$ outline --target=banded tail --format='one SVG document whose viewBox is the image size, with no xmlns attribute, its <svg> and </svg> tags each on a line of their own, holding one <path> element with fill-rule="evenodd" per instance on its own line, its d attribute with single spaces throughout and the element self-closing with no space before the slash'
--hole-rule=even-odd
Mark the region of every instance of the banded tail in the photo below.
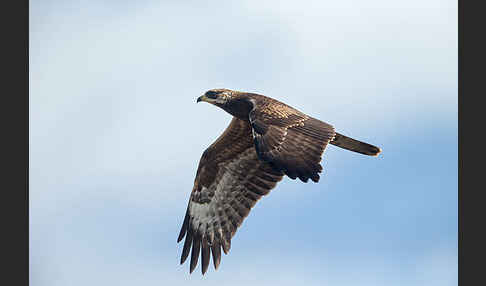
<svg viewBox="0 0 486 286">
<path fill-rule="evenodd" d="M 367 143 L 362 142 L 343 135 L 336 132 L 334 139 L 329 143 L 338 147 L 359 153 L 372 156 L 376 156 L 381 152 L 380 148 Z"/>
</svg>

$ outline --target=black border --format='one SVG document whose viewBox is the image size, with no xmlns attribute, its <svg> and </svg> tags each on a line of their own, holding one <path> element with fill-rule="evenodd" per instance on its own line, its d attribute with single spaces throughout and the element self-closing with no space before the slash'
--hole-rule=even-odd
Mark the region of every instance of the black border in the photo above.
<svg viewBox="0 0 486 286">
<path fill-rule="evenodd" d="M 466 155 L 464 144 L 465 136 L 465 123 L 464 125 L 466 115 L 464 103 L 465 86 L 464 85 L 465 77 L 464 64 L 465 66 L 464 51 L 465 22 L 464 5 L 464 1 L 459 0 L 458 3 L 458 285 L 473 285 L 478 284 L 470 277 L 471 271 L 465 267 L 465 245 L 464 241 L 465 215 L 467 206 L 465 205 L 464 196 L 465 185 L 464 174 L 464 158 Z M 469 284 L 467 282 L 469 279 Z"/>
<path fill-rule="evenodd" d="M 462 138 L 464 130 L 460 119 L 463 113 L 462 95 L 464 90 L 462 73 L 463 69 L 463 63 L 462 58 L 463 50 L 464 26 L 463 22 L 464 18 L 463 4 L 462 0 L 458 0 L 458 285 L 466 283 L 464 277 L 463 264 L 464 258 L 463 245 L 463 233 L 462 231 L 464 226 L 463 219 L 463 208 L 464 210 L 461 188 L 462 183 L 463 185 L 462 174 L 463 167 L 462 154 Z"/>
<path fill-rule="evenodd" d="M 484 109 L 485 105 L 479 100 L 475 105 L 471 99 L 482 99 L 485 95 L 483 84 L 484 80 L 484 53 L 485 49 L 484 40 L 484 10 L 478 1 L 464 1 L 458 1 L 458 147 L 458 279 L 459 285 L 484 285 L 483 264 L 484 242 L 486 238 L 484 231 L 484 201 L 480 197 L 484 192 L 485 188 L 484 183 L 479 181 L 484 175 L 484 141 L 483 136 L 486 130 L 484 122 L 486 122 Z M 467 50 L 465 48 L 465 37 L 468 41 Z M 467 11 L 464 7 L 467 2 Z"/>
<path fill-rule="evenodd" d="M 3 197 L 2 218 L 4 222 L 2 226 L 2 243 L 3 249 L 2 254 L 3 262 L 1 283 L 5 285 L 29 285 L 29 205 L 28 182 L 28 157 L 29 153 L 28 130 L 28 107 L 29 88 L 28 84 L 29 72 L 28 62 L 29 42 L 29 0 L 17 0 L 2 2 L 1 16 L 2 42 L 2 75 L 1 85 L 3 90 L 0 116 L 2 123 L 1 141 L 2 145 L 2 164 L 4 168 L 2 175 L 3 188 L 1 193 Z"/>
<path fill-rule="evenodd" d="M 460 119 L 462 115 L 462 100 L 461 96 L 463 89 L 462 76 L 461 71 L 463 70 L 462 53 L 463 49 L 462 47 L 464 34 L 463 31 L 464 26 L 463 23 L 463 1 L 458 0 L 458 285 L 463 284 L 465 284 L 464 280 L 462 263 L 464 259 L 462 249 L 463 233 L 460 231 L 463 227 L 463 223 L 462 221 L 463 217 L 462 213 L 463 209 L 463 203 L 461 190 L 462 178 L 461 173 L 462 169 L 462 141 L 461 137 L 463 134 L 463 130 Z"/>
</svg>

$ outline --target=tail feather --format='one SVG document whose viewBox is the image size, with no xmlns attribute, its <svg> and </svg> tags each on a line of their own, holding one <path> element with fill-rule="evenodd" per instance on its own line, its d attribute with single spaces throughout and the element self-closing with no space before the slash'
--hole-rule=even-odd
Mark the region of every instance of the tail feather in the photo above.
<svg viewBox="0 0 486 286">
<path fill-rule="evenodd" d="M 363 154 L 372 156 L 376 156 L 381 152 L 380 148 L 367 143 L 362 142 L 343 135 L 336 132 L 334 139 L 330 141 L 330 144 L 334 145 L 341 148 L 356 152 Z"/>
</svg>

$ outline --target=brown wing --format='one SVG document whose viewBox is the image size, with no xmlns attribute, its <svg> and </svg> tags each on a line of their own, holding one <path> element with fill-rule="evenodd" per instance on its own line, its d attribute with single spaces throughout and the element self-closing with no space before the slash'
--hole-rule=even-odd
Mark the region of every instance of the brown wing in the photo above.
<svg viewBox="0 0 486 286">
<path fill-rule="evenodd" d="M 208 268 L 211 250 L 215 270 L 219 266 L 221 255 L 221 247 L 226 255 L 231 247 L 231 239 L 236 231 L 260 197 L 269 193 L 283 177 L 283 173 L 275 170 L 267 163 L 260 160 L 256 154 L 251 133 L 251 127 L 248 121 L 233 118 L 230 124 L 222 135 L 204 152 L 200 161 L 185 217 L 178 239 L 178 243 L 185 237 L 181 260 L 181 265 L 186 260 L 192 247 L 190 267 L 190 272 L 194 271 L 201 251 L 202 273 L 204 274 Z"/>
<path fill-rule="evenodd" d="M 322 172 L 322 166 L 320 165 L 321 157 L 328 143 L 332 140 L 336 133 L 333 126 L 306 115 L 299 111 L 283 103 L 266 97 L 264 100 L 257 100 L 253 102 L 254 107 L 249 116 L 253 131 L 254 142 L 259 158 L 270 163 L 277 170 L 282 171 L 292 179 L 298 178 L 304 182 L 307 182 L 309 178 L 318 183 L 320 177 L 318 173 Z"/>
</svg>

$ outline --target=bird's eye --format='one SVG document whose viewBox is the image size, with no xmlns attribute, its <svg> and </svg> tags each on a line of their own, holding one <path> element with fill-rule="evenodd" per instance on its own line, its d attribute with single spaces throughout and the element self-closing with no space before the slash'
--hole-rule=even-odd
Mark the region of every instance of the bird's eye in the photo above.
<svg viewBox="0 0 486 286">
<path fill-rule="evenodd" d="M 212 99 L 216 99 L 217 97 L 217 93 L 214 91 L 210 91 L 206 92 L 206 97 Z"/>
</svg>

